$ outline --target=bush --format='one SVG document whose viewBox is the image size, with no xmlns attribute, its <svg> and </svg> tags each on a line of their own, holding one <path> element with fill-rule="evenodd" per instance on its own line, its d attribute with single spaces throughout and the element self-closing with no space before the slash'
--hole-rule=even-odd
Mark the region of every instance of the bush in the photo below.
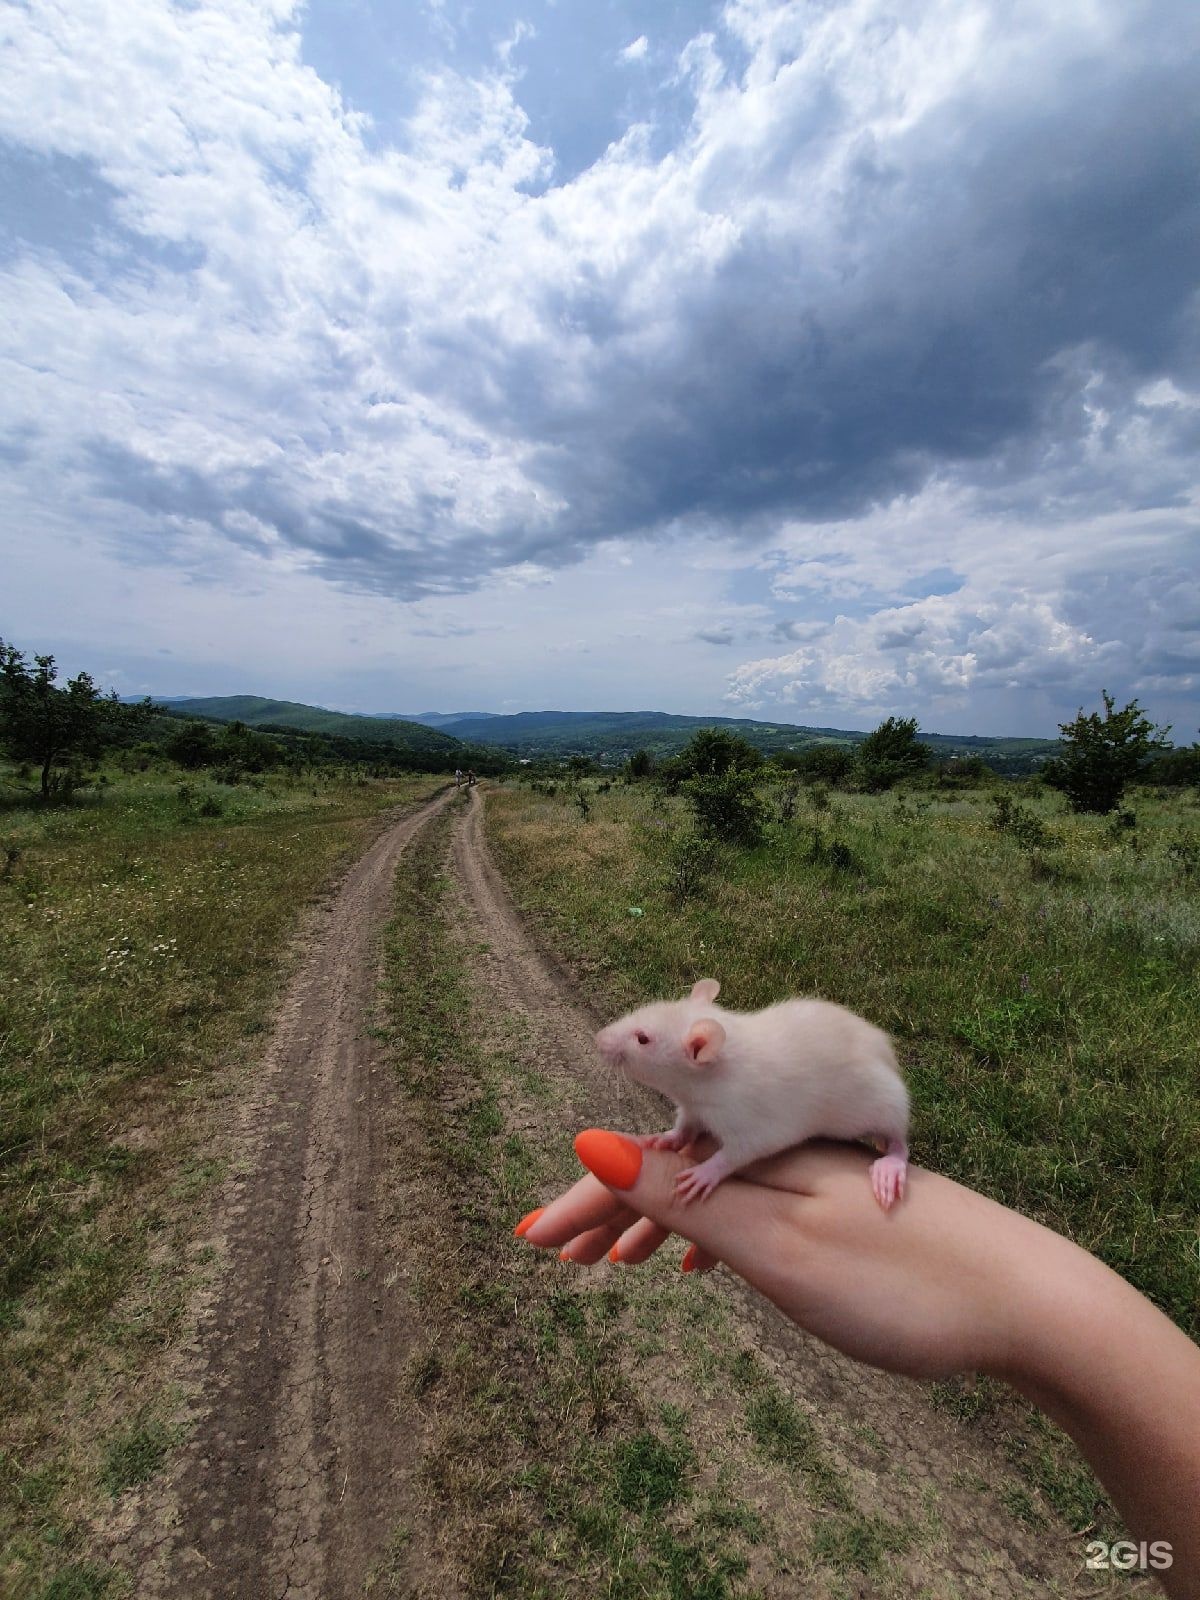
<svg viewBox="0 0 1200 1600">
<path fill-rule="evenodd" d="M 755 790 L 753 777 L 746 772 L 728 771 L 724 774 L 694 778 L 688 786 L 688 795 L 698 830 L 724 842 L 749 847 L 761 842 L 766 812 L 765 805 Z"/>
<path fill-rule="evenodd" d="M 994 798 L 990 826 L 996 830 L 1010 835 L 1022 848 L 1035 849 L 1048 843 L 1048 833 L 1043 823 L 1033 812 L 1015 802 L 1008 793 L 999 793 Z"/>
<path fill-rule="evenodd" d="M 1073 811 L 1106 814 L 1117 809 L 1128 785 L 1155 753 L 1165 750 L 1168 727 L 1156 728 L 1143 713 L 1136 699 L 1118 712 L 1108 691 L 1102 691 L 1105 714 L 1080 712 L 1073 722 L 1059 725 L 1065 754 L 1045 764 L 1045 779 L 1066 794 Z"/>
<path fill-rule="evenodd" d="M 666 853 L 665 885 L 668 895 L 680 904 L 695 897 L 701 892 L 716 864 L 717 852 L 714 840 L 710 837 L 694 832 L 678 834 L 672 841 Z"/>
<path fill-rule="evenodd" d="M 838 872 L 862 873 L 862 864 L 855 852 L 842 840 L 835 836 L 827 840 L 819 829 L 813 829 L 808 858 L 810 864 L 824 866 Z"/>
<path fill-rule="evenodd" d="M 931 753 L 929 747 L 917 741 L 918 721 L 914 718 L 904 719 L 889 717 L 868 735 L 859 747 L 854 766 L 854 776 L 859 786 L 869 792 L 879 792 L 890 788 L 901 779 L 915 775 L 927 765 Z"/>
</svg>

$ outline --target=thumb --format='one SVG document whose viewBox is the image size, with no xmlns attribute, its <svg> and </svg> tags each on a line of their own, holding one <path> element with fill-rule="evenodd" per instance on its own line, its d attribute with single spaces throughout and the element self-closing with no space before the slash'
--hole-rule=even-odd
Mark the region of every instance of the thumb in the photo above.
<svg viewBox="0 0 1200 1600">
<path fill-rule="evenodd" d="M 703 1200 L 686 1202 L 677 1195 L 676 1184 L 679 1174 L 694 1163 L 676 1154 L 646 1149 L 624 1134 L 589 1128 L 576 1137 L 575 1150 L 583 1165 L 628 1208 L 693 1242 L 707 1255 L 719 1259 L 752 1282 L 762 1278 L 764 1229 L 774 1232 L 772 1224 L 784 1221 L 782 1214 L 791 1197 L 782 1192 L 730 1179 L 723 1182 Z M 766 1218 L 764 1211 L 781 1214 Z"/>
</svg>

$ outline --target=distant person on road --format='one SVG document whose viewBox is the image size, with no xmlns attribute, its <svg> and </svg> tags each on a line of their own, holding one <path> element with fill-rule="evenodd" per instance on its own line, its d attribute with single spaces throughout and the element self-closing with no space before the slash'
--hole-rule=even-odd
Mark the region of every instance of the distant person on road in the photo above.
<svg viewBox="0 0 1200 1600">
<path fill-rule="evenodd" d="M 460 788 L 462 784 L 464 776 L 463 772 L 461 768 L 456 768 L 454 776 L 456 789 Z"/>
<path fill-rule="evenodd" d="M 473 769 L 469 769 L 467 775 L 468 787 L 475 787 L 477 780 L 476 775 Z"/>
</svg>

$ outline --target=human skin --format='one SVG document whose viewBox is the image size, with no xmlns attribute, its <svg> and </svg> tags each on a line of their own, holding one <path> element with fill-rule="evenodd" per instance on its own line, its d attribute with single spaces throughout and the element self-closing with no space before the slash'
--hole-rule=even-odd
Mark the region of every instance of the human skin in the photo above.
<svg viewBox="0 0 1200 1600">
<path fill-rule="evenodd" d="M 1152 1304 L 1097 1259 L 1049 1229 L 940 1175 L 912 1165 L 904 1201 L 886 1214 L 875 1202 L 868 1175 L 870 1153 L 850 1145 L 811 1143 L 749 1166 L 698 1204 L 685 1204 L 675 1192 L 676 1175 L 700 1155 L 653 1150 L 621 1135 L 590 1129 L 575 1145 L 590 1174 L 517 1227 L 526 1242 L 587 1265 L 609 1256 L 630 1266 L 648 1259 L 673 1232 L 693 1241 L 683 1266 L 702 1270 L 722 1261 L 805 1329 L 846 1354 L 882 1369 L 928 1379 L 979 1371 L 1007 1382 L 1046 1412 L 1073 1438 L 1112 1497 L 1135 1540 L 1169 1542 L 1173 1565 L 1154 1574 L 1174 1600 L 1200 1600 L 1200 1350 Z"/>
</svg>

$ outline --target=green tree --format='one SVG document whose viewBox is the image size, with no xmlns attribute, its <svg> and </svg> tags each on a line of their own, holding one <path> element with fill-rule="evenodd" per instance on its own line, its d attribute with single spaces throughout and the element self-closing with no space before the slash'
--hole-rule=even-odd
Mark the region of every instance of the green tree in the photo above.
<svg viewBox="0 0 1200 1600">
<path fill-rule="evenodd" d="M 171 732 L 164 745 L 164 753 L 172 760 L 190 771 L 215 763 L 220 755 L 211 725 L 197 721 L 183 721 Z"/>
<path fill-rule="evenodd" d="M 643 779 L 652 775 L 654 768 L 654 759 L 650 751 L 642 747 L 630 757 L 627 766 L 627 775 L 632 779 Z"/>
<path fill-rule="evenodd" d="M 729 772 L 752 772 L 764 765 L 764 759 L 760 752 L 745 739 L 729 730 L 717 727 L 700 728 L 675 759 L 675 764 L 683 777 L 699 777 L 722 776 Z"/>
<path fill-rule="evenodd" d="M 53 655 L 35 655 L 32 667 L 17 649 L 0 639 L 0 743 L 13 759 L 35 763 L 40 769 L 42 800 L 69 799 L 82 777 L 82 763 L 97 758 L 109 745 L 120 742 L 150 716 L 149 701 L 136 706 L 123 706 L 114 692 L 105 698 L 89 674 L 81 672 L 62 688 L 56 687 L 57 669 Z"/>
<path fill-rule="evenodd" d="M 1171 727 L 1157 727 L 1150 722 L 1135 699 L 1118 712 L 1112 695 L 1103 690 L 1104 714 L 1085 714 L 1082 707 L 1073 722 L 1060 724 L 1064 754 L 1046 763 L 1044 770 L 1046 781 L 1066 794 L 1073 811 L 1105 814 L 1117 809 L 1128 784 L 1155 754 L 1167 748 L 1166 737 Z"/>
<path fill-rule="evenodd" d="M 919 724 L 916 718 L 889 717 L 865 737 L 858 749 L 855 762 L 855 776 L 865 789 L 872 791 L 888 789 L 903 778 L 911 776 L 924 769 L 930 758 L 930 748 L 916 739 Z"/>
</svg>

